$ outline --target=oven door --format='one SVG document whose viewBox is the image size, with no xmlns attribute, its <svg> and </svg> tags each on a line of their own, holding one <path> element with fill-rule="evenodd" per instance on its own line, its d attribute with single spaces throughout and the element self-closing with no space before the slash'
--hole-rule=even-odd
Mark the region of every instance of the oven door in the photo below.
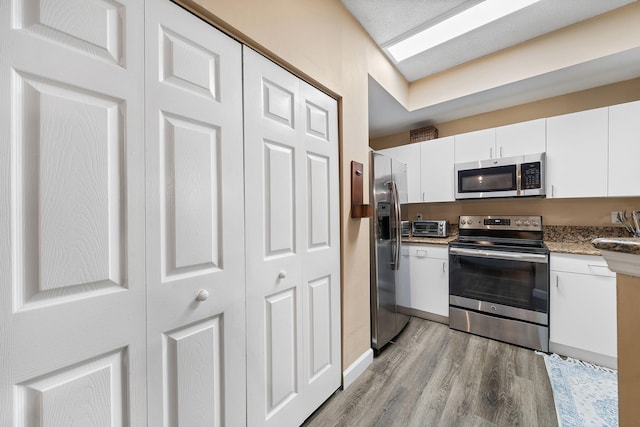
<svg viewBox="0 0 640 427">
<path fill-rule="evenodd" d="M 489 249 L 473 247 L 457 247 L 451 246 L 449 250 L 450 286 L 450 305 L 540 324 L 548 325 L 549 297 L 549 272 L 548 253 L 530 253 L 518 251 Z"/>
</svg>

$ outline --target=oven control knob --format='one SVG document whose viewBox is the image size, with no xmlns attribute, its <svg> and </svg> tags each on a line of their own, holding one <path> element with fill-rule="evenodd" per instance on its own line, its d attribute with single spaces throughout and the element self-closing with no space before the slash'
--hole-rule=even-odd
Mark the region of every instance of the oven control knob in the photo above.
<svg viewBox="0 0 640 427">
<path fill-rule="evenodd" d="M 466 224 L 466 220 L 465 219 L 461 219 L 461 221 L 460 221 L 462 225 L 465 225 Z"/>
<path fill-rule="evenodd" d="M 516 226 L 518 226 L 522 225 L 522 221 L 521 220 L 517 220 L 516 222 Z"/>
<path fill-rule="evenodd" d="M 535 226 L 539 226 L 539 222 L 537 221 L 533 221 L 532 225 L 533 224 Z"/>
<path fill-rule="evenodd" d="M 524 224 L 527 226 L 531 225 L 530 224 L 530 221 L 529 220 L 525 220 Z"/>
</svg>

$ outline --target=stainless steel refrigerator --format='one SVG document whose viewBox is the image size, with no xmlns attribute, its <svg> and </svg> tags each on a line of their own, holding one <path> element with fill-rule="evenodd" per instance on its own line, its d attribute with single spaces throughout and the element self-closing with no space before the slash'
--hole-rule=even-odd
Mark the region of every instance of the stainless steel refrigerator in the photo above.
<svg viewBox="0 0 640 427">
<path fill-rule="evenodd" d="M 371 191 L 370 202 L 373 206 L 374 213 L 371 223 L 371 316 L 372 346 L 376 353 L 402 330 L 409 320 L 409 316 L 398 312 L 396 300 L 396 290 L 400 280 L 408 280 L 408 265 L 401 261 L 401 234 L 402 206 L 408 202 L 406 165 L 384 155 L 373 152 L 370 155 L 370 187 Z M 403 257 L 405 262 L 409 257 Z"/>
</svg>

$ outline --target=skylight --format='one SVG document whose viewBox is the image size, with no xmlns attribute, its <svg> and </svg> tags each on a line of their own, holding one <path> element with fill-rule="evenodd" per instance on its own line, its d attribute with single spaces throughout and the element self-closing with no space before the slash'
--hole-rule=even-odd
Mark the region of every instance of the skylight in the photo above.
<svg viewBox="0 0 640 427">
<path fill-rule="evenodd" d="M 398 62 L 402 61 L 485 25 L 533 4 L 540 0 L 486 0 L 433 26 L 427 28 L 386 48 L 389 54 Z"/>
</svg>

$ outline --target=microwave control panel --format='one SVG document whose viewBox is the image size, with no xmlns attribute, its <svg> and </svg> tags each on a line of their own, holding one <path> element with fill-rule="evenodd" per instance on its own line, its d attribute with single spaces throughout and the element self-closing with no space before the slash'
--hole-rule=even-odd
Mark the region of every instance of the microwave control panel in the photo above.
<svg viewBox="0 0 640 427">
<path fill-rule="evenodd" d="M 521 170 L 522 182 L 521 180 L 522 189 L 526 190 L 529 189 L 537 189 L 541 188 L 541 162 L 530 162 L 521 164 Z"/>
</svg>

